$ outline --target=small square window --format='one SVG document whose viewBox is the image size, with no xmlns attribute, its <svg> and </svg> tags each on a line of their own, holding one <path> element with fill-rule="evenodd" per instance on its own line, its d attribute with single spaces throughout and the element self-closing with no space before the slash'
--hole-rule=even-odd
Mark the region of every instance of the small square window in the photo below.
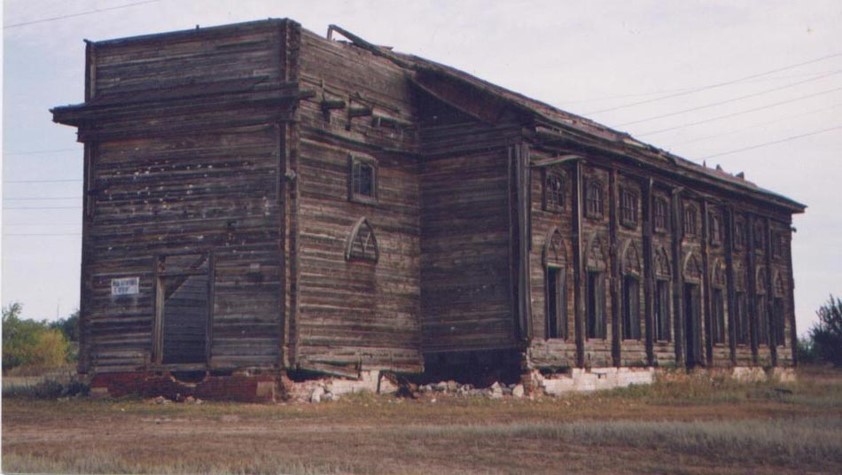
<svg viewBox="0 0 842 475">
<path fill-rule="evenodd" d="M 377 201 L 377 171 L 376 162 L 372 159 L 351 156 L 350 159 L 350 169 L 349 200 L 366 203 L 373 203 Z"/>
</svg>

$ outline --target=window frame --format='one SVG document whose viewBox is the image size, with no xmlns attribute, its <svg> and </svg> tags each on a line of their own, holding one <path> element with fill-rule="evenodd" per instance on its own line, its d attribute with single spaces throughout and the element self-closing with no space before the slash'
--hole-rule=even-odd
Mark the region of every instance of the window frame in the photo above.
<svg viewBox="0 0 842 475">
<path fill-rule="evenodd" d="M 585 187 L 585 214 L 588 218 L 600 220 L 604 219 L 605 199 L 605 194 L 603 185 L 601 181 L 596 179 L 587 179 Z"/>
<path fill-rule="evenodd" d="M 718 247 L 722 245 L 723 241 L 723 234 L 722 219 L 720 215 L 716 212 L 710 212 L 708 217 L 709 221 L 709 243 L 714 247 Z"/>
<path fill-rule="evenodd" d="M 656 196 L 654 200 L 653 209 L 653 221 L 654 229 L 656 232 L 664 234 L 670 232 L 670 211 L 669 213 L 670 206 L 669 201 L 666 197 L 660 196 Z"/>
<path fill-rule="evenodd" d="M 639 193 L 633 189 L 628 187 L 621 187 L 620 194 L 620 223 L 624 226 L 633 229 L 637 227 L 639 219 Z"/>
<path fill-rule="evenodd" d="M 556 170 L 545 170 L 543 174 L 542 185 L 542 209 L 545 211 L 563 211 L 565 206 L 565 178 L 563 172 Z M 553 179 L 557 180 L 558 189 L 551 189 L 549 181 Z"/>
<path fill-rule="evenodd" d="M 376 204 L 378 201 L 378 177 L 379 173 L 377 160 L 371 157 L 355 155 L 349 155 L 348 160 L 348 197 L 349 201 L 366 204 Z M 371 193 L 367 194 L 359 191 L 359 182 L 357 171 L 359 166 L 360 170 L 364 166 L 370 168 L 371 172 L 370 183 Z"/>
<path fill-rule="evenodd" d="M 693 204 L 688 204 L 684 206 L 683 223 L 683 234 L 686 238 L 688 236 L 697 237 L 698 235 L 698 208 Z"/>
</svg>

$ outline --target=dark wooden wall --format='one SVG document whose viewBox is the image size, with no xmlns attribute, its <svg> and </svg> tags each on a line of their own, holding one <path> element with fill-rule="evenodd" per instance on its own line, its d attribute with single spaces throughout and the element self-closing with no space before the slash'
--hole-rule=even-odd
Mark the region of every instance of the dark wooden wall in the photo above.
<svg viewBox="0 0 842 475">
<path fill-rule="evenodd" d="M 418 92 L 421 118 L 421 230 L 421 283 L 423 330 L 423 347 L 425 352 L 482 350 L 512 348 L 517 344 L 512 291 L 513 281 L 511 257 L 512 250 L 511 207 L 512 174 L 507 140 L 518 135 L 517 124 L 504 120 L 494 127 L 445 107 L 423 92 Z"/>
<path fill-rule="evenodd" d="M 82 294 L 82 369 L 126 371 L 161 368 L 160 277 L 167 277 L 166 260 L 172 256 L 205 256 L 208 283 L 207 364 L 202 368 L 293 367 L 347 374 L 363 369 L 421 370 L 421 353 L 522 348 L 537 367 L 684 365 L 686 338 L 682 284 L 697 282 L 701 298 L 698 327 L 699 365 L 792 364 L 795 333 L 789 211 L 746 196 L 737 185 L 716 182 L 673 162 L 643 163 L 623 155 L 634 151 L 586 146 L 580 137 L 554 145 L 530 132 L 535 116 L 460 75 L 448 76 L 442 67 L 414 70 L 382 50 L 323 39 L 284 19 L 94 43 L 87 48 L 86 104 L 56 109 L 56 121 L 76 126 L 85 148 L 85 204 Z M 547 338 L 545 245 L 552 229 L 561 232 L 566 275 L 567 338 Z M 666 255 L 672 287 L 670 338 L 652 341 L 654 256 Z M 606 338 L 585 338 L 586 272 L 592 267 L 604 273 Z M 346 260 L 345 248 L 353 228 L 363 217 L 375 234 L 379 250 L 378 262 Z M 350 160 L 354 157 L 376 164 L 376 200 L 349 200 Z M 623 339 L 623 276 L 639 278 L 640 338 Z M 786 324 L 783 340 L 759 346 L 756 335 L 760 315 L 772 316 L 774 298 L 781 299 Z M 553 168 L 564 178 L 564 208 L 550 211 L 542 208 L 543 173 Z M 736 289 L 745 289 L 752 332 L 751 342 L 738 346 L 733 330 Z M 712 343 L 710 294 L 715 287 L 724 292 L 726 342 Z M 584 186 L 592 179 L 602 182 L 604 216 L 587 217 Z M 670 231 L 653 231 L 652 205 L 658 195 L 670 201 Z M 622 189 L 636 192 L 638 223 L 626 226 L 620 219 Z M 140 277 L 139 295 L 111 297 L 112 278 Z M 697 234 L 683 233 L 684 209 L 692 204 L 697 212 Z M 710 214 L 720 216 L 724 241 L 711 243 Z M 745 223 L 745 246 L 733 245 L 736 222 Z M 577 160 L 545 166 L 552 158 L 569 152 L 582 155 Z M 771 243 L 780 236 L 783 252 L 773 254 Z M 198 317 L 183 324 L 193 335 Z M 628 265 L 630 248 L 640 264 Z M 768 296 L 764 308 L 757 307 L 760 294 Z M 724 278 L 715 281 L 716 268 L 724 268 Z"/>
<path fill-rule="evenodd" d="M 156 301 L 163 297 L 157 283 L 160 259 L 185 254 L 206 256 L 209 299 L 207 363 L 197 366 L 220 369 L 278 365 L 282 335 L 280 230 L 283 216 L 279 148 L 284 127 L 278 105 L 272 109 L 241 100 L 239 95 L 258 81 L 284 85 L 280 33 L 285 23 L 250 24 L 236 29 L 217 29 L 88 44 L 86 110 L 57 111 L 57 117 L 80 126 L 79 138 L 86 143 L 85 205 L 81 309 L 83 341 L 80 368 L 103 372 L 156 368 L 161 362 L 161 345 L 167 345 Z M 112 278 L 140 277 L 140 294 L 120 297 L 110 295 Z M 238 101 L 237 108 L 220 108 L 222 103 Z"/>
<path fill-rule="evenodd" d="M 303 89 L 315 91 L 314 96 L 300 104 L 300 159 L 296 170 L 300 196 L 298 215 L 300 234 L 297 259 L 300 271 L 295 364 L 304 368 L 334 370 L 360 365 L 364 368 L 418 371 L 421 367 L 420 344 L 420 207 L 419 162 L 415 153 L 417 132 L 412 122 L 415 114 L 414 101 L 403 71 L 388 61 L 349 45 L 324 39 L 304 30 L 301 41 L 300 81 Z M 376 166 L 376 203 L 349 200 L 349 157 L 371 160 Z M 372 227 L 380 250 L 377 263 L 345 260 L 345 246 L 354 224 L 363 217 Z M 322 106 L 325 101 L 342 102 L 344 106 L 327 111 Z M 397 119 L 386 126 L 384 118 Z"/>
</svg>

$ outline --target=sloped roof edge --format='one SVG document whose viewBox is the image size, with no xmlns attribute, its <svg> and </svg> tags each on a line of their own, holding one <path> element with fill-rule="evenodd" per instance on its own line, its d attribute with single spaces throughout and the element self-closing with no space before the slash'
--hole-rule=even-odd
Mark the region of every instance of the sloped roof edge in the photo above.
<svg viewBox="0 0 842 475">
<path fill-rule="evenodd" d="M 759 186 L 752 182 L 720 170 L 706 167 L 634 138 L 630 134 L 612 129 L 590 119 L 567 112 L 550 105 L 484 80 L 453 67 L 413 55 L 393 51 L 388 48 L 375 45 L 336 25 L 330 25 L 329 32 L 336 31 L 349 40 L 353 46 L 359 47 L 390 60 L 399 66 L 422 73 L 435 74 L 456 80 L 503 100 L 515 108 L 533 115 L 562 129 L 587 134 L 595 139 L 613 144 L 621 152 L 629 147 L 634 147 L 638 153 L 649 158 L 662 161 L 667 159 L 680 169 L 698 174 L 715 182 L 725 183 L 745 189 L 762 195 L 779 206 L 783 206 L 794 212 L 803 212 L 807 206 L 789 198 Z"/>
</svg>

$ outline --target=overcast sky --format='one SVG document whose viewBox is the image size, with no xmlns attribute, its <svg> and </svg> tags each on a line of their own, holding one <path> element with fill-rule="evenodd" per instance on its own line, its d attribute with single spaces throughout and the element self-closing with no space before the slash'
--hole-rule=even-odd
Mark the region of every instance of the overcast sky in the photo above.
<svg viewBox="0 0 842 475">
<path fill-rule="evenodd" d="M 48 108 L 83 101 L 84 39 L 99 40 L 269 18 L 290 17 L 320 35 L 333 22 L 374 43 L 444 63 L 566 110 L 583 115 L 686 158 L 734 173 L 744 171 L 749 180 L 808 205 L 806 214 L 795 217 L 794 254 L 798 332 L 803 335 L 815 319 L 815 311 L 831 293 L 842 297 L 842 216 L 839 192 L 842 182 L 842 1 L 709 1 L 451 1 L 113 0 L 4 0 L 2 283 L 2 303 L 21 302 L 26 317 L 54 319 L 78 308 L 81 231 L 82 146 L 75 142 L 75 129 L 52 123 Z"/>
</svg>

